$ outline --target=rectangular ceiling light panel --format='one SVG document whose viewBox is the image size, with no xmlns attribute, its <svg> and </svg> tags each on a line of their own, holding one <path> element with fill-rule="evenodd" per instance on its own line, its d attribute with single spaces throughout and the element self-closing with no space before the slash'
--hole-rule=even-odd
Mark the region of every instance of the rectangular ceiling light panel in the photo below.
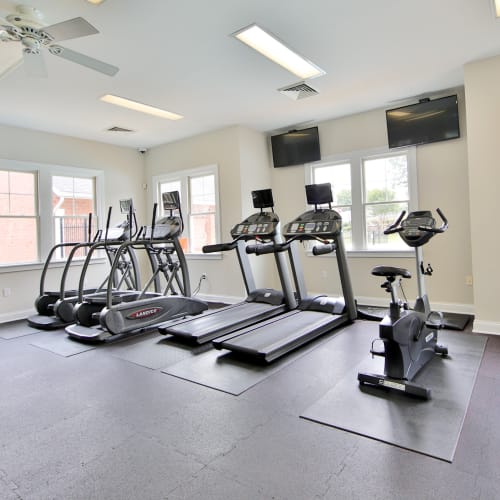
<svg viewBox="0 0 500 500">
<path fill-rule="evenodd" d="M 149 114 L 159 117 L 171 120 L 178 120 L 184 117 L 178 114 L 174 113 L 151 106 L 127 99 L 117 96 L 108 94 L 101 97 L 100 99 L 105 102 L 116 105 L 124 107 L 132 110 Z"/>
<path fill-rule="evenodd" d="M 500 16 L 500 0 L 493 0 L 493 5 L 496 17 L 499 18 Z"/>
<path fill-rule="evenodd" d="M 320 76 L 326 73 L 317 66 L 290 49 L 276 37 L 263 29 L 256 24 L 251 25 L 236 32 L 231 35 L 249 46 L 274 62 L 280 65 L 303 80 Z"/>
</svg>

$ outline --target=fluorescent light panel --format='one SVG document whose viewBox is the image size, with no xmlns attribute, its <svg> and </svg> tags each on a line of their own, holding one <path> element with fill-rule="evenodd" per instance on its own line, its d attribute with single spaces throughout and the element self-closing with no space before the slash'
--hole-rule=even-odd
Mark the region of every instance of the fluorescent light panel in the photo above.
<svg viewBox="0 0 500 500">
<path fill-rule="evenodd" d="M 274 62 L 280 65 L 303 80 L 304 79 L 313 78 L 325 74 L 324 71 L 289 48 L 275 36 L 267 32 L 255 23 L 232 34 L 236 38 L 249 46 Z"/>
<path fill-rule="evenodd" d="M 151 106 L 127 99 L 117 96 L 108 94 L 101 97 L 100 100 L 112 104 L 124 107 L 132 110 L 149 114 L 159 117 L 171 120 L 178 120 L 184 117 L 178 114 L 174 113 Z"/>
<path fill-rule="evenodd" d="M 494 0 L 493 2 L 494 4 L 495 14 L 497 18 L 500 17 L 500 0 Z"/>
</svg>

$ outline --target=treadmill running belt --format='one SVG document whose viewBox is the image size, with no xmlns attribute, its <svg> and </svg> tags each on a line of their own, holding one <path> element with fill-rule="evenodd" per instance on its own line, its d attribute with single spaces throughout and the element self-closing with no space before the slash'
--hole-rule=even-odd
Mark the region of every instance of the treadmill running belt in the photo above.
<svg viewBox="0 0 500 500">
<path fill-rule="evenodd" d="M 195 340 L 199 343 L 207 342 L 217 337 L 240 328 L 250 325 L 279 314 L 285 310 L 285 306 L 274 306 L 266 303 L 252 302 L 244 302 L 239 304 L 218 310 L 212 313 L 166 327 L 162 329 L 162 333 L 166 334 L 170 334 Z"/>
<path fill-rule="evenodd" d="M 227 349 L 247 355 L 257 356 L 269 362 L 289 351 L 346 322 L 345 315 L 335 315 L 317 311 L 292 311 L 291 313 L 261 327 L 247 328 L 244 333 L 229 335 L 214 343 L 218 349 Z"/>
</svg>

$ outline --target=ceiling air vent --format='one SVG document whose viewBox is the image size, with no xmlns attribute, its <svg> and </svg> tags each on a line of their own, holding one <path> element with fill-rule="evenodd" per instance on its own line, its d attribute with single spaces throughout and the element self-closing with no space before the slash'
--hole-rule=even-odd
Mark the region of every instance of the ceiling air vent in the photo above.
<svg viewBox="0 0 500 500">
<path fill-rule="evenodd" d="M 133 132 L 133 130 L 128 129 L 117 126 L 114 126 L 107 129 L 107 131 L 112 132 Z"/>
<path fill-rule="evenodd" d="M 307 84 L 303 82 L 298 83 L 290 86 L 283 87 L 277 90 L 282 94 L 285 95 L 291 99 L 296 100 L 305 98 L 313 96 L 318 94 L 318 92 Z"/>
</svg>

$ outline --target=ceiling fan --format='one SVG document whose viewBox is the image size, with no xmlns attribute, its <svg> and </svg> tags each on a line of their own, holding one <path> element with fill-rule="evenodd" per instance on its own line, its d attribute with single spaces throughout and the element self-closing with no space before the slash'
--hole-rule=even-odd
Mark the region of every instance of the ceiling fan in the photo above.
<svg viewBox="0 0 500 500">
<path fill-rule="evenodd" d="M 10 44 L 20 42 L 22 53 L 22 61 L 29 75 L 34 76 L 47 76 L 46 69 L 41 49 L 46 48 L 50 54 L 57 56 L 110 76 L 114 76 L 118 72 L 119 68 L 70 49 L 60 46 L 57 42 L 100 33 L 97 29 L 84 19 L 79 17 L 48 26 L 43 26 L 43 16 L 39 10 L 33 7 L 25 5 L 20 5 L 15 8 L 15 12 L 6 16 L 6 24 L 0 18 L 0 54 L 4 43 Z M 5 74 L 19 65 L 21 61 L 18 57 L 17 60 L 3 72 Z M 2 73 L 0 68 L 0 77 Z"/>
</svg>

